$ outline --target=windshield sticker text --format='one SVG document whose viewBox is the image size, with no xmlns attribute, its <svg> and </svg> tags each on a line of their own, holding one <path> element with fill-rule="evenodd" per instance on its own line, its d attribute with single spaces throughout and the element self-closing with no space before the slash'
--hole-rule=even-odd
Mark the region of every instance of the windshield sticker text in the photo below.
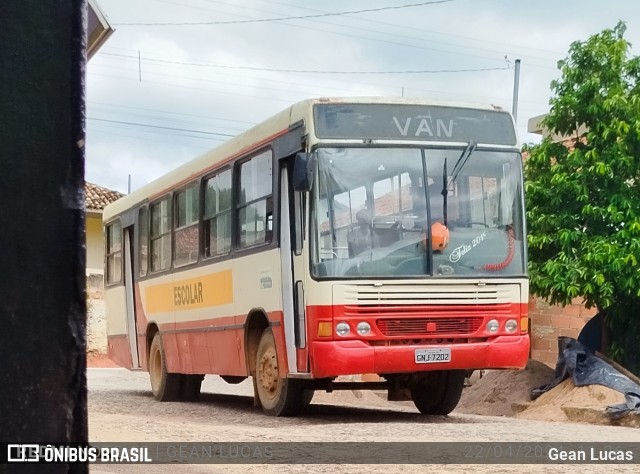
<svg viewBox="0 0 640 474">
<path fill-rule="evenodd" d="M 470 245 L 463 244 L 454 249 L 451 253 L 449 257 L 450 262 L 455 263 L 459 261 L 464 255 L 470 251 L 475 247 L 484 241 L 486 237 L 486 231 L 485 231 L 473 239 Z"/>
</svg>

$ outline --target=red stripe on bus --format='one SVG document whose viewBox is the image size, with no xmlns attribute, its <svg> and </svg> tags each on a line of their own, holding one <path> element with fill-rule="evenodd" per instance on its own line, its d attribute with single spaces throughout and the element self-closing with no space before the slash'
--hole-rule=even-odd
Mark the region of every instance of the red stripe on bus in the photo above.
<svg viewBox="0 0 640 474">
<path fill-rule="evenodd" d="M 213 374 L 247 376 L 248 372 L 245 356 L 245 346 L 244 327 L 247 315 L 238 315 L 194 321 L 162 324 L 160 328 L 166 358 L 167 370 L 171 373 L 202 374 Z M 279 371 L 284 378 L 289 371 L 286 354 L 282 311 L 273 311 L 268 314 L 277 348 Z M 128 334 L 108 336 L 109 356 L 115 363 L 126 368 L 132 367 Z M 138 349 L 143 369 L 147 369 L 147 357 L 146 334 L 140 333 L 138 337 Z"/>
</svg>

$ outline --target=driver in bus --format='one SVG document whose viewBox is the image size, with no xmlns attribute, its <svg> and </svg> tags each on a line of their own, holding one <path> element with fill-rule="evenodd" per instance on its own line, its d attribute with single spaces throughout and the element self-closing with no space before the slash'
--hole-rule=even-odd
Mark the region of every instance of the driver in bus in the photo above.
<svg viewBox="0 0 640 474">
<path fill-rule="evenodd" d="M 365 206 L 365 208 L 358 210 L 356 214 L 356 222 L 348 233 L 347 236 L 348 249 L 349 257 L 352 258 L 364 251 L 372 249 L 372 240 L 371 225 L 372 219 L 369 211 Z"/>
</svg>

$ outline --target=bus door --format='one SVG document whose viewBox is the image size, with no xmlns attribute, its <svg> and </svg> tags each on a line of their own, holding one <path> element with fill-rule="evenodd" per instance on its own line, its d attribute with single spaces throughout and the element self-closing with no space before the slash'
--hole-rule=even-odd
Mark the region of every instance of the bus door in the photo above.
<svg viewBox="0 0 640 474">
<path fill-rule="evenodd" d="M 135 292 L 133 274 L 134 268 L 132 256 L 134 255 L 133 248 L 133 235 L 134 227 L 131 226 L 124 229 L 124 251 L 123 255 L 124 261 L 124 278 L 126 305 L 127 332 L 130 348 L 132 367 L 134 369 L 140 368 L 140 362 L 138 354 L 138 345 L 135 302 Z"/>
<path fill-rule="evenodd" d="M 303 193 L 294 191 L 290 184 L 290 173 L 291 167 L 285 165 L 280 168 L 280 233 L 283 305 L 287 360 L 290 373 L 305 373 L 309 372 L 306 332 L 304 285 L 304 262 L 302 254 L 303 216 Z"/>
</svg>

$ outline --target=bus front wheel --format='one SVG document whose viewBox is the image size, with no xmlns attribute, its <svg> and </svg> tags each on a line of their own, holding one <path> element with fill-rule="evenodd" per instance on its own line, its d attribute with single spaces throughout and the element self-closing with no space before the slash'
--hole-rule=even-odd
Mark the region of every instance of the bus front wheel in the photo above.
<svg viewBox="0 0 640 474">
<path fill-rule="evenodd" d="M 255 385 L 260 404 L 266 414 L 274 416 L 292 416 L 297 414 L 303 405 L 303 391 L 298 380 L 279 377 L 278 359 L 274 337 L 271 328 L 266 328 L 262 334 L 257 351 Z"/>
<path fill-rule="evenodd" d="M 416 374 L 410 389 L 412 399 L 416 407 L 422 414 L 429 415 L 447 415 L 454 410 L 460 399 L 464 386 L 465 374 L 465 370 L 445 370 L 441 371 L 425 372 L 419 375 Z"/>
<path fill-rule="evenodd" d="M 159 401 L 175 401 L 179 399 L 180 391 L 180 384 L 181 374 L 168 373 L 166 367 L 166 358 L 162 343 L 161 335 L 158 333 L 154 335 L 149 354 L 149 371 L 152 390 L 154 397 Z"/>
</svg>

